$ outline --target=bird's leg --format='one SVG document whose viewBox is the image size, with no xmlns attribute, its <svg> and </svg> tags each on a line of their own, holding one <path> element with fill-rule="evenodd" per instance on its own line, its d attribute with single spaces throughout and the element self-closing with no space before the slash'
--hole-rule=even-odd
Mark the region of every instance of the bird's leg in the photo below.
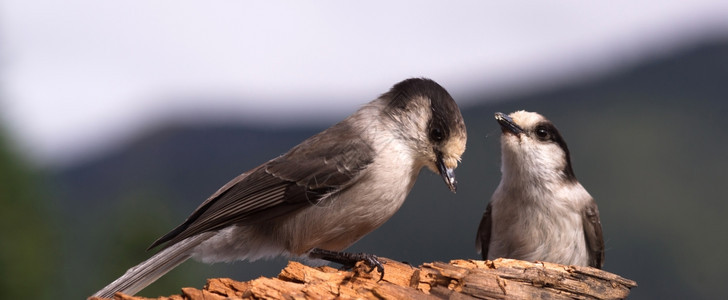
<svg viewBox="0 0 728 300">
<path fill-rule="evenodd" d="M 375 255 L 364 253 L 352 253 L 332 251 L 318 248 L 314 248 L 307 254 L 311 258 L 321 259 L 341 264 L 347 267 L 353 267 L 358 261 L 362 261 L 371 268 L 367 272 L 371 272 L 376 268 L 380 275 L 380 281 L 384 275 L 384 270 L 383 265 L 387 261 L 382 261 Z"/>
</svg>

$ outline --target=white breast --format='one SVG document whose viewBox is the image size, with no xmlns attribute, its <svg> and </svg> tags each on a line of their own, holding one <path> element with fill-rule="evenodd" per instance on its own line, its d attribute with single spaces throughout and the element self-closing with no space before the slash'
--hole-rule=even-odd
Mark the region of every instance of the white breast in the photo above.
<svg viewBox="0 0 728 300">
<path fill-rule="evenodd" d="M 591 198 L 579 183 L 568 187 L 552 189 L 553 193 L 544 190 L 532 191 L 514 191 L 501 184 L 493 197 L 492 204 L 492 230 L 488 258 L 506 257 L 530 261 L 545 261 L 564 264 L 588 265 L 588 257 L 583 229 L 581 210 L 586 200 Z"/>
</svg>

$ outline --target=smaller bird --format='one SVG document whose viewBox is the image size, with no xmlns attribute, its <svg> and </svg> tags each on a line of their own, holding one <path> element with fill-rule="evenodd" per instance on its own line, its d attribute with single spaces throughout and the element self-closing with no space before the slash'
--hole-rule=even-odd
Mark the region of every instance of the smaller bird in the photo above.
<svg viewBox="0 0 728 300">
<path fill-rule="evenodd" d="M 531 261 L 546 261 L 561 264 L 587 266 L 602 268 L 604 261 L 604 242 L 597 204 L 587 191 L 577 180 L 573 171 L 568 148 L 560 133 L 550 121 L 538 113 L 518 111 L 508 115 L 496 112 L 495 117 L 502 130 L 501 140 L 502 162 L 501 168 L 502 178 L 485 211 L 478 229 L 476 244 L 484 260 L 502 257 Z"/>
</svg>

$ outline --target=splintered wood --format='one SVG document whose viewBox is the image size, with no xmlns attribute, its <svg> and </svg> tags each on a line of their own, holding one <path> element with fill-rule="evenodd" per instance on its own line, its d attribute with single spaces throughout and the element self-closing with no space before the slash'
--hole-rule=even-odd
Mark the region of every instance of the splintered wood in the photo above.
<svg viewBox="0 0 728 300">
<path fill-rule="evenodd" d="M 418 268 L 386 258 L 383 280 L 377 271 L 367 272 L 369 268 L 360 263 L 351 271 L 340 270 L 326 266 L 320 267 L 309 267 L 297 262 L 292 262 L 275 278 L 260 278 L 246 282 L 239 282 L 226 278 L 210 279 L 204 289 L 182 288 L 182 294 L 158 299 L 316 299 L 524 299 L 621 299 L 627 297 L 631 288 L 636 286 L 635 282 L 607 272 L 589 267 L 569 266 L 543 262 L 534 263 L 509 259 L 497 259 L 493 261 L 463 260 L 454 260 L 449 263 L 438 262 L 426 263 Z M 118 293 L 114 298 L 127 300 L 143 298 L 132 297 Z"/>
</svg>

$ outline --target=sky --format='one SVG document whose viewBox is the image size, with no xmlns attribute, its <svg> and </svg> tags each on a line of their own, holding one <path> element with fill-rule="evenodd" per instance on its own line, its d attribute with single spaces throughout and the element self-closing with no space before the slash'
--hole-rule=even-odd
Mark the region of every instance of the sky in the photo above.
<svg viewBox="0 0 728 300">
<path fill-rule="evenodd" d="M 517 93 L 527 87 L 555 84 L 620 67 L 648 56 L 668 52 L 710 35 L 728 33 L 728 1 L 488 1 L 377 1 L 355 2 L 333 1 L 186 1 L 0 0 L 0 124 L 9 132 L 21 152 L 40 165 L 64 163 L 103 152 L 130 139 L 146 129 L 175 120 L 254 123 L 276 126 L 338 120 L 386 91 L 397 82 L 410 77 L 429 77 L 442 84 L 457 100 L 475 91 L 495 94 Z"/>
</svg>

